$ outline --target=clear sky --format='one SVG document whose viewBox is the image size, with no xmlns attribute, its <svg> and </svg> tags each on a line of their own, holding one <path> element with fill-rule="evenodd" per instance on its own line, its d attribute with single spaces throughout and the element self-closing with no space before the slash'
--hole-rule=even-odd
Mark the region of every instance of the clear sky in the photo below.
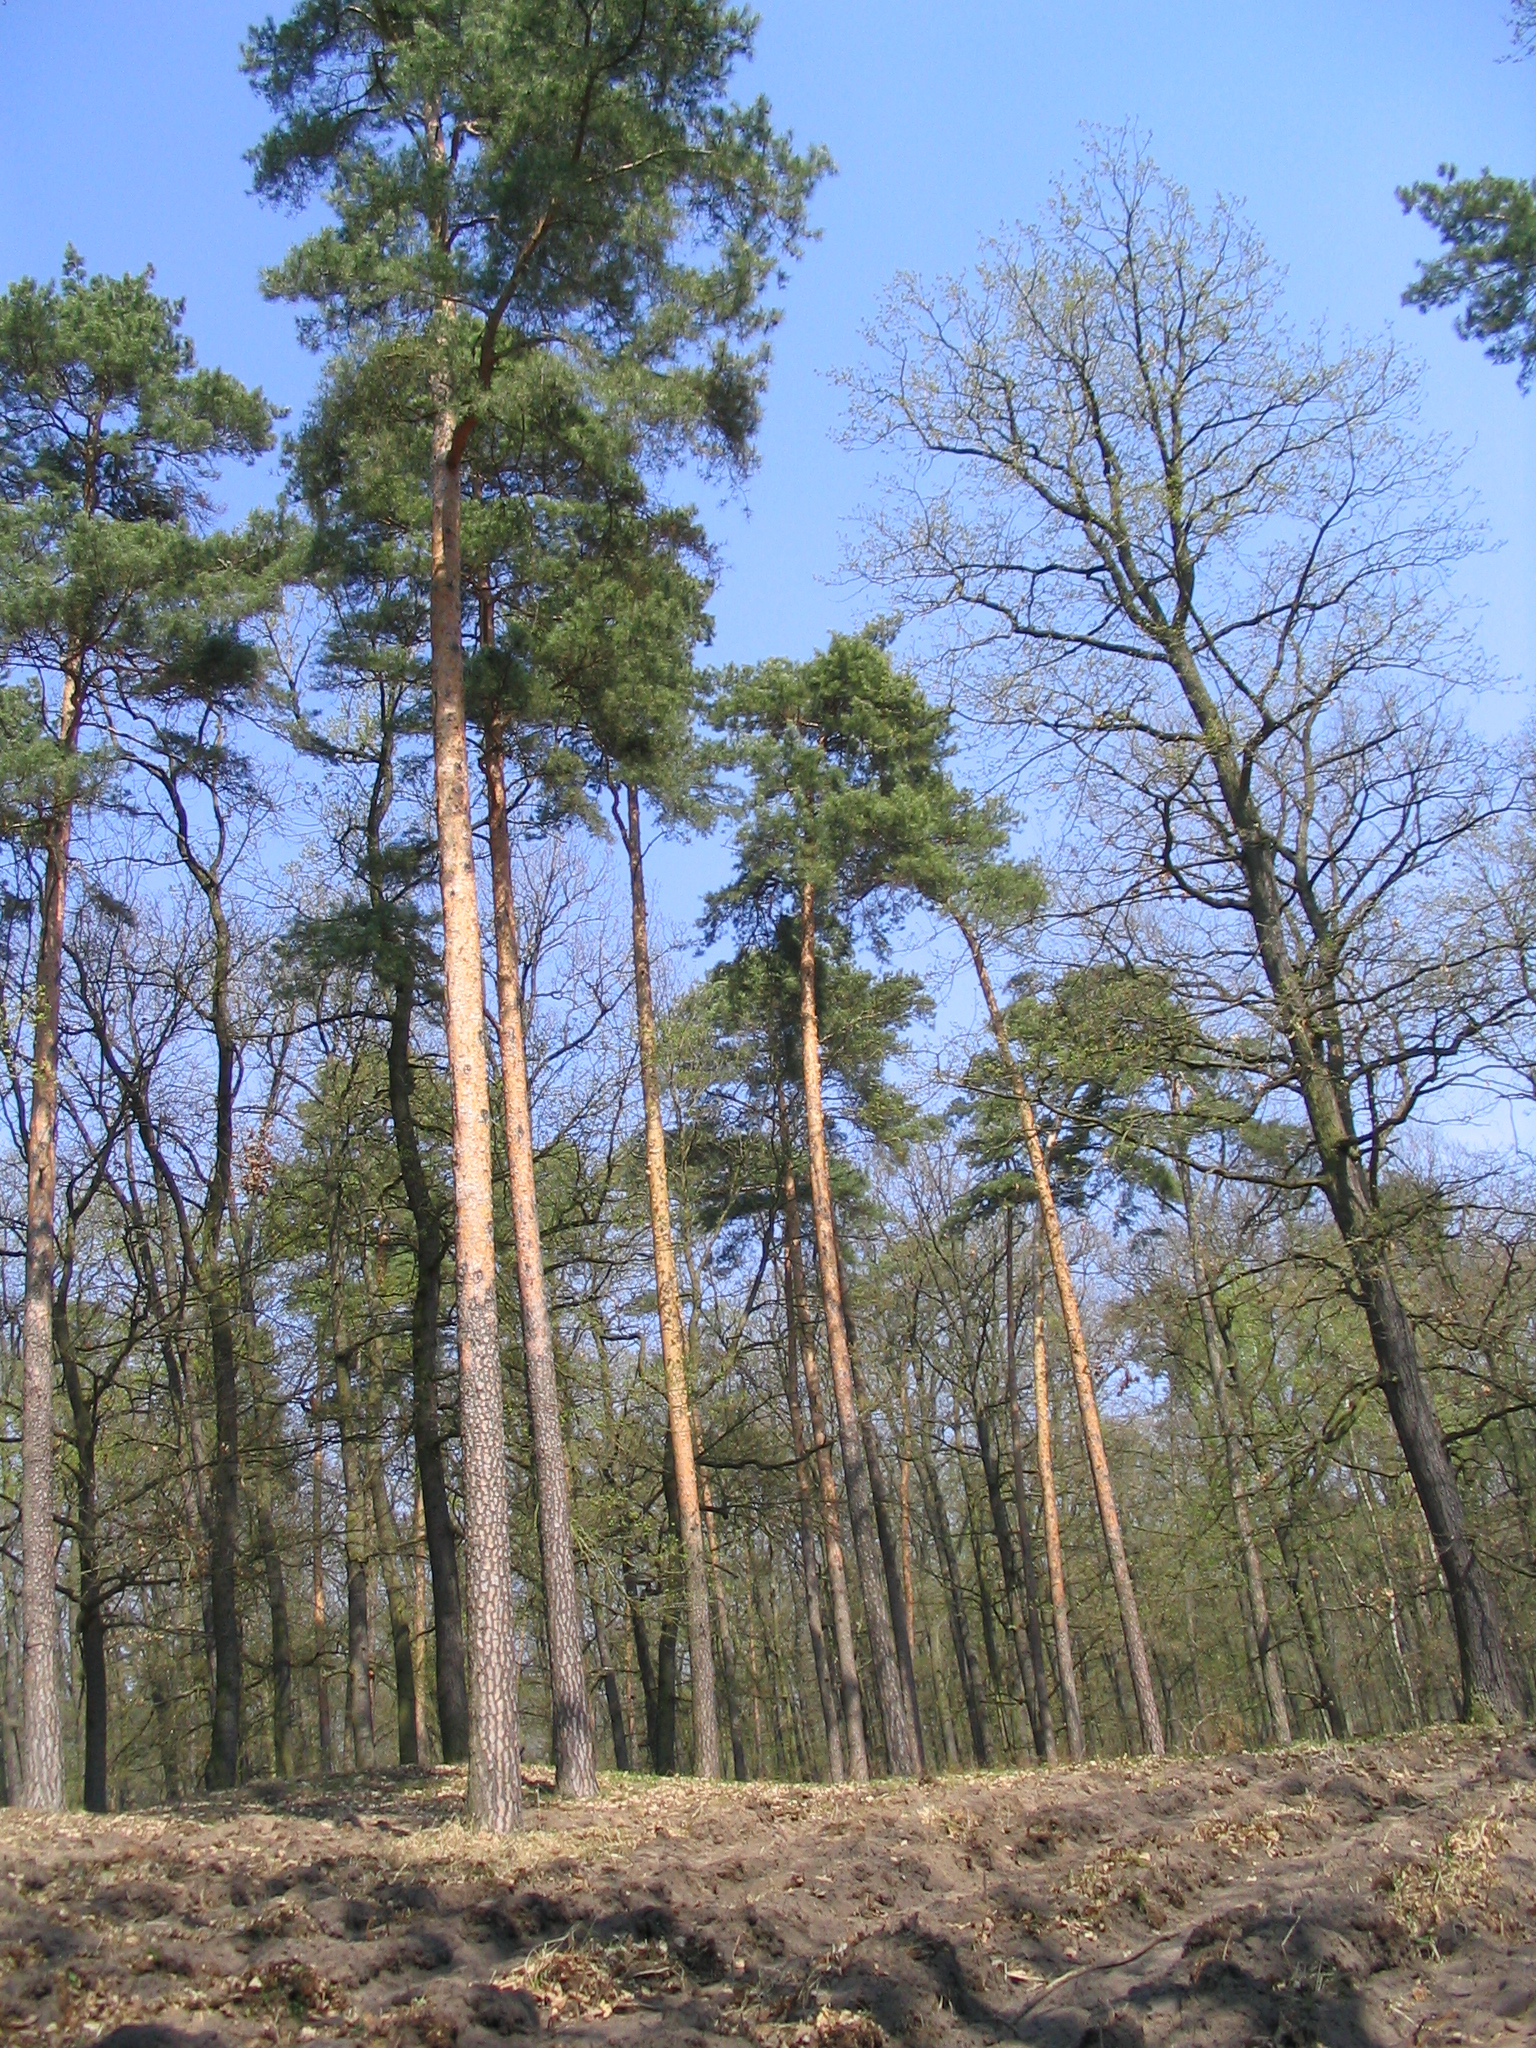
<svg viewBox="0 0 1536 2048">
<path fill-rule="evenodd" d="M 1392 326 L 1426 362 L 1425 420 L 1462 443 L 1496 551 L 1468 573 L 1496 668 L 1523 688 L 1536 673 L 1535 400 L 1519 398 L 1513 376 L 1453 337 L 1449 315 L 1405 313 L 1397 297 L 1432 238 L 1398 209 L 1393 187 L 1450 159 L 1467 168 L 1536 173 L 1536 63 L 1501 62 L 1509 48 L 1502 0 L 1185 0 L 1178 7 L 1141 0 L 947 0 L 762 0 L 758 58 L 743 84 L 766 93 L 799 139 L 826 142 L 840 166 L 814 209 L 821 238 L 788 284 L 758 470 L 740 501 L 702 504 L 727 563 L 716 605 L 720 657 L 802 654 L 873 606 L 836 579 L 846 535 L 868 481 L 860 460 L 835 443 L 841 401 L 824 372 L 857 358 L 860 329 L 894 271 L 962 268 L 985 232 L 1038 213 L 1051 180 L 1073 167 L 1081 123 L 1139 123 L 1160 162 L 1206 200 L 1218 189 L 1241 197 L 1289 275 L 1293 317 L 1362 333 Z M 292 225 L 251 199 L 243 153 L 260 129 L 261 109 L 236 67 L 251 0 L 2 0 L 0 17 L 0 278 L 53 273 L 68 239 L 94 270 L 155 264 L 162 288 L 183 296 L 199 352 L 301 411 L 314 369 L 294 340 L 292 311 L 260 300 L 256 271 L 285 247 Z"/>
</svg>

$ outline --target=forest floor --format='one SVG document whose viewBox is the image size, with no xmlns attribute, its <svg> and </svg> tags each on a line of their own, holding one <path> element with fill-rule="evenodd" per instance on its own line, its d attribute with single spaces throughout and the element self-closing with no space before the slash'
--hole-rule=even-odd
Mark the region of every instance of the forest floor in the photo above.
<svg viewBox="0 0 1536 2048">
<path fill-rule="evenodd" d="M 482 2048 L 545 2032 L 561 2043 L 695 2043 L 729 2037 L 771 2048 L 839 2048 L 1022 2041 L 1043 2048 L 1248 2048 L 1379 2048 L 1536 2039 L 1536 1741 L 1436 1730 L 1342 1747 L 971 1776 L 868 1789 L 608 1779 L 595 1805 L 565 1805 L 531 1783 L 527 1828 L 506 1842 L 472 1836 L 461 1827 L 462 1773 L 334 1779 L 321 1786 L 260 1785 L 175 1810 L 57 1819 L 0 1812 L 0 2041 L 144 2048 L 302 2042 Z"/>
</svg>

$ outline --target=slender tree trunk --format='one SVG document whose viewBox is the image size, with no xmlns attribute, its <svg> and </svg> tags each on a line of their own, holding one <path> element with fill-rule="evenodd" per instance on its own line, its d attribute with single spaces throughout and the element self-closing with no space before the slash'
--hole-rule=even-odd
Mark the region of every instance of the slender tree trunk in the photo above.
<svg viewBox="0 0 1536 2048">
<path fill-rule="evenodd" d="M 1011 1203 L 1005 1211 L 1005 1283 L 1006 1293 L 1005 1372 L 1015 1510 L 1019 1529 L 1028 1648 L 1038 1701 L 1043 1759 L 1048 1763 L 1056 1762 L 1056 1744 L 1040 1618 L 1040 1611 L 1023 1445 L 1023 1429 L 1017 1358 L 1017 1302 L 1014 1279 L 1014 1217 Z"/>
<path fill-rule="evenodd" d="M 84 1702 L 83 1804 L 88 1812 L 108 1811 L 108 1726 L 107 1679 L 96 1472 L 97 1410 L 85 1389 L 62 1302 L 56 1302 L 54 1312 L 55 1348 L 60 1360 L 72 1415 L 76 1492 L 75 1542 L 79 1584 L 78 1623 Z"/>
<path fill-rule="evenodd" d="M 833 1783 L 843 1783 L 846 1773 L 836 1694 L 826 1649 L 814 1536 L 814 1511 L 807 1449 L 799 1399 L 799 1362 L 798 1323 L 793 1276 L 786 1256 L 785 1285 L 785 1386 L 795 1463 L 800 1522 L 800 1562 L 804 1586 L 807 1621 L 827 1742 L 829 1775 Z M 857 1674 L 854 1670 L 854 1691 L 857 1695 Z"/>
<path fill-rule="evenodd" d="M 1036 1252 L 1034 1267 L 1033 1370 L 1036 1413 L 1036 1447 L 1056 1659 L 1071 1762 L 1081 1762 L 1085 1754 L 1083 1723 L 1077 1689 L 1065 1585 L 1064 1565 L 1054 1473 L 1045 1330 Z"/>
<path fill-rule="evenodd" d="M 982 1400 L 980 1387 L 973 1388 L 978 1442 L 995 1542 L 998 1548 L 1016 1665 L 1033 1747 L 1039 1759 L 1045 1757 L 1044 1728 L 1031 1658 L 1018 1561 L 1005 1506 L 998 1449 Z"/>
<path fill-rule="evenodd" d="M 712 1496 L 707 1475 L 699 1468 L 701 1506 L 720 1642 L 722 1678 L 735 1779 L 739 1782 L 745 1779 L 745 1754 L 741 1730 L 734 1645 L 718 1551 Z"/>
<path fill-rule="evenodd" d="M 421 1158 L 414 1113 L 410 1041 L 415 972 L 407 957 L 392 992 L 388 1061 L 391 1121 L 403 1188 L 414 1228 L 416 1262 L 412 1309 L 412 1419 L 433 1598 L 434 1661 L 440 1749 L 444 1764 L 463 1763 L 469 1754 L 468 1699 L 457 1552 L 448 1496 L 436 1383 L 439 1359 L 439 1315 L 442 1267 L 446 1249 L 436 1205 Z"/>
<path fill-rule="evenodd" d="M 968 1718 L 974 1759 L 979 1768 L 989 1768 L 991 1761 L 991 1744 L 985 1711 L 984 1692 L 966 1621 L 964 1593 L 959 1564 L 947 1518 L 941 1485 L 930 1443 L 924 1433 L 919 1459 L 919 1474 L 931 1531 L 943 1566 L 953 1649 Z"/>
<path fill-rule="evenodd" d="M 592 1613 L 594 1645 L 598 1659 L 608 1712 L 616 1770 L 628 1773 L 632 1767 L 622 1699 L 616 1669 L 610 1652 L 607 1632 L 601 1602 L 588 1572 L 589 1601 Z"/>
<path fill-rule="evenodd" d="M 944 1678 L 938 1638 L 930 1612 L 925 1613 L 926 1637 L 940 1714 L 941 1730 L 945 1746 L 946 1766 L 952 1773 L 961 1770 L 961 1761 L 948 1687 Z"/>
<path fill-rule="evenodd" d="M 36 1810 L 61 1810 L 64 1802 L 64 1768 L 57 1610 L 53 1415 L 54 1381 L 53 1332 L 60 994 L 72 812 L 66 802 L 48 822 L 32 1029 L 32 1095 L 28 1128 L 26 1247 L 22 1333 L 21 1519 L 23 1668 L 20 1806 Z M 76 657 L 65 663 L 60 719 L 61 746 L 75 752 L 84 702 L 81 664 Z"/>
<path fill-rule="evenodd" d="M 313 1406 L 312 1491 L 311 1502 L 313 1659 L 317 1693 L 317 1735 L 321 1776 L 328 1774 L 335 1768 L 328 1681 L 325 1665 L 327 1627 L 323 1556 L 323 1438 L 319 1400 Z"/>
<path fill-rule="evenodd" d="M 498 1834 L 521 1824 L 516 1646 L 505 1456 L 505 1426 L 495 1280 L 490 1108 L 485 1037 L 483 966 L 473 850 L 463 675 L 460 527 L 461 493 L 458 421 L 443 405 L 433 436 L 430 623 L 435 797 L 443 926 L 443 982 L 447 1049 L 451 1088 L 455 1209 L 455 1317 L 458 1335 L 469 1634 L 475 1650 L 469 1673 L 469 1821 Z"/>
<path fill-rule="evenodd" d="M 1014 1715 L 1002 1713 L 1001 1703 L 1006 1699 L 1012 1704 L 1012 1689 L 1007 1684 L 996 1635 L 995 1610 L 988 1585 L 984 1555 L 969 1488 L 965 1487 L 966 1524 L 976 1576 L 977 1601 L 989 1681 L 987 1699 L 998 1703 L 1000 1723 L 1003 1729 L 1005 1749 L 1012 1755 L 1018 1746 Z"/>
<path fill-rule="evenodd" d="M 1277 1517 L 1276 1535 L 1293 1603 L 1317 1682 L 1319 1702 L 1330 1733 L 1335 1740 L 1343 1741 L 1351 1738 L 1353 1730 L 1330 1648 L 1319 1626 L 1318 1619 L 1304 1594 L 1301 1558 L 1288 1525 Z"/>
<path fill-rule="evenodd" d="M 858 1369 L 857 1346 L 846 1275 L 839 1250 L 839 1293 L 843 1306 L 856 1411 L 860 1427 L 897 1660 L 909 1728 L 914 1740 L 918 1774 L 924 1774 L 927 1768 L 916 1683 L 915 1664 L 909 1630 L 897 1532 L 870 1403 Z"/>
<path fill-rule="evenodd" d="M 413 1607 L 412 1612 L 412 1646 L 413 1694 L 415 1713 L 416 1756 L 419 1763 L 425 1763 L 430 1755 L 425 1700 L 425 1651 L 427 1630 L 426 1563 L 424 1532 L 424 1504 L 418 1475 L 415 1486 L 411 1541 Z"/>
<path fill-rule="evenodd" d="M 813 885 L 805 883 L 801 899 L 800 996 L 803 1071 L 812 1213 L 830 1366 L 839 1421 L 846 1486 L 867 1631 L 891 1770 L 896 1776 L 917 1776 L 920 1767 L 917 1740 L 910 1719 L 894 1634 L 869 1470 L 857 1405 L 843 1303 L 822 1102 L 819 1035 L 815 990 L 815 905 Z"/>
<path fill-rule="evenodd" d="M 292 1645 L 281 1552 L 272 1513 L 269 1487 L 264 1475 L 253 1488 L 258 1543 L 266 1586 L 271 1637 L 273 1775 L 283 1781 L 293 1776 Z"/>
<path fill-rule="evenodd" d="M 353 1351 L 343 1331 L 338 1284 L 334 1281 L 334 1397 L 344 1485 L 344 1540 L 347 1604 L 347 1667 L 346 1714 L 352 1740 L 354 1768 L 362 1772 L 374 1766 L 374 1733 L 370 1674 L 371 1652 L 368 1607 L 368 1553 L 364 1486 L 350 1368 Z"/>
<path fill-rule="evenodd" d="M 367 1424 L 362 1445 L 389 1623 L 394 1667 L 398 1763 L 410 1769 L 418 1766 L 417 1715 L 411 1601 L 405 1566 L 405 1552 L 386 1481 L 382 1452 L 383 1420 L 382 1364 L 377 1340 L 371 1337 L 365 1352 L 368 1361 Z"/>
<path fill-rule="evenodd" d="M 658 1687 L 655 1667 L 634 1573 L 626 1568 L 625 1589 L 646 1720 L 646 1738 L 652 1773 L 659 1774 L 658 1755 Z"/>
<path fill-rule="evenodd" d="M 1160 1718 L 1112 1485 L 1078 1304 L 1045 1157 L 1023 1076 L 1018 1067 L 977 936 L 964 917 L 956 920 L 970 950 L 1000 1056 L 1015 1099 L 1060 1302 L 1092 1479 L 1123 1631 L 1144 1748 L 1153 1755 L 1163 1755 L 1164 1747 Z"/>
<path fill-rule="evenodd" d="M 239 1522 L 239 1386 L 233 1324 L 222 1265 L 215 1252 L 210 1252 L 204 1268 L 214 1384 L 215 1444 L 212 1471 L 212 1532 L 210 1581 L 215 1657 L 215 1696 L 207 1782 L 209 1790 L 230 1789 L 237 1782 L 241 1720 L 242 1652 L 237 1586 Z"/>
<path fill-rule="evenodd" d="M 813 1449 L 821 1496 L 823 1537 L 833 1614 L 838 1680 L 847 1746 L 847 1773 L 854 1783 L 867 1783 L 870 1774 L 845 1561 L 841 1538 L 835 1474 L 821 1391 L 802 1263 L 799 1209 L 795 1179 L 787 1150 L 787 1124 L 781 1090 L 779 1106 L 781 1130 L 785 1133 L 786 1157 L 783 1180 L 785 1237 L 790 1309 L 796 1327 L 797 1349 L 805 1380 Z"/>
<path fill-rule="evenodd" d="M 518 940 L 500 726 L 494 722 L 487 727 L 484 752 L 497 966 L 498 1026 L 503 1086 L 505 1134 L 522 1327 L 527 1399 L 534 1460 L 551 1695 L 557 1792 L 566 1797 L 586 1800 L 598 1792 L 593 1721 L 585 1671 L 582 1617 L 575 1562 L 570 1497 L 537 1205 Z"/>
<path fill-rule="evenodd" d="M 721 1774 L 705 1551 L 691 1433 L 691 1404 L 687 1382 L 686 1353 L 674 1249 L 657 1061 L 657 1042 L 643 864 L 640 793 L 636 785 L 628 784 L 623 812 L 614 791 L 614 816 L 627 852 L 630 878 L 638 1052 L 645 1122 L 645 1158 L 657 1291 L 657 1304 L 684 1570 L 691 1671 L 695 1776 L 716 1780 Z"/>
<path fill-rule="evenodd" d="M 1272 1629 L 1264 1577 L 1247 1496 L 1208 1273 L 1203 1254 L 1194 1204 L 1192 1175 L 1187 1159 L 1178 1159 L 1178 1170 L 1197 1300 L 1244 1573 L 1262 1689 L 1274 1740 L 1284 1747 L 1292 1740 L 1283 1673 Z"/>
</svg>

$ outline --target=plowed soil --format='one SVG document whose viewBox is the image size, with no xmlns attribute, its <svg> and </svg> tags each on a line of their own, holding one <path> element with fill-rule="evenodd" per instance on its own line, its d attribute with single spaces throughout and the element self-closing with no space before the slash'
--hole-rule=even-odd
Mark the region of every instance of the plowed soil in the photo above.
<svg viewBox="0 0 1536 2048">
<path fill-rule="evenodd" d="M 515 1840 L 491 1843 L 462 1829 L 460 1775 L 336 1779 L 314 1789 L 261 1786 L 173 1811 L 56 1819 L 0 1813 L 0 2040 L 136 2048 L 306 2042 L 485 2048 L 541 2034 L 572 2044 L 740 2041 L 808 2048 L 1019 2041 L 1049 2048 L 1377 2047 L 1536 2040 L 1536 1742 L 1442 1730 L 1344 1748 L 948 1778 L 914 1787 L 723 1786 L 613 1778 L 596 1805 L 570 1806 L 530 1786 L 528 1826 Z"/>
</svg>

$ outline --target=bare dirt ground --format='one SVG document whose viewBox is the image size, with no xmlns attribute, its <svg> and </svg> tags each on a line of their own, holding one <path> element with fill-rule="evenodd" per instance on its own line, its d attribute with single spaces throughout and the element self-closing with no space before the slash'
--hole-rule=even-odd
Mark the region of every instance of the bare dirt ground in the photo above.
<svg viewBox="0 0 1536 2048">
<path fill-rule="evenodd" d="M 870 1790 L 609 1780 L 597 1805 L 568 1807 L 531 1787 L 528 1829 L 507 1843 L 470 1836 L 460 1825 L 461 1775 L 334 1780 L 321 1789 L 263 1786 L 175 1811 L 95 1818 L 0 1815 L 0 2040 L 136 2048 L 308 2042 L 483 2048 L 546 2032 L 563 2043 L 691 2043 L 731 2036 L 769 2048 L 839 2048 L 1022 2041 L 1043 2048 L 1248 2048 L 1374 2048 L 1536 2040 L 1536 1741 L 1443 1731 L 1341 1748 L 958 1778 Z"/>
</svg>

